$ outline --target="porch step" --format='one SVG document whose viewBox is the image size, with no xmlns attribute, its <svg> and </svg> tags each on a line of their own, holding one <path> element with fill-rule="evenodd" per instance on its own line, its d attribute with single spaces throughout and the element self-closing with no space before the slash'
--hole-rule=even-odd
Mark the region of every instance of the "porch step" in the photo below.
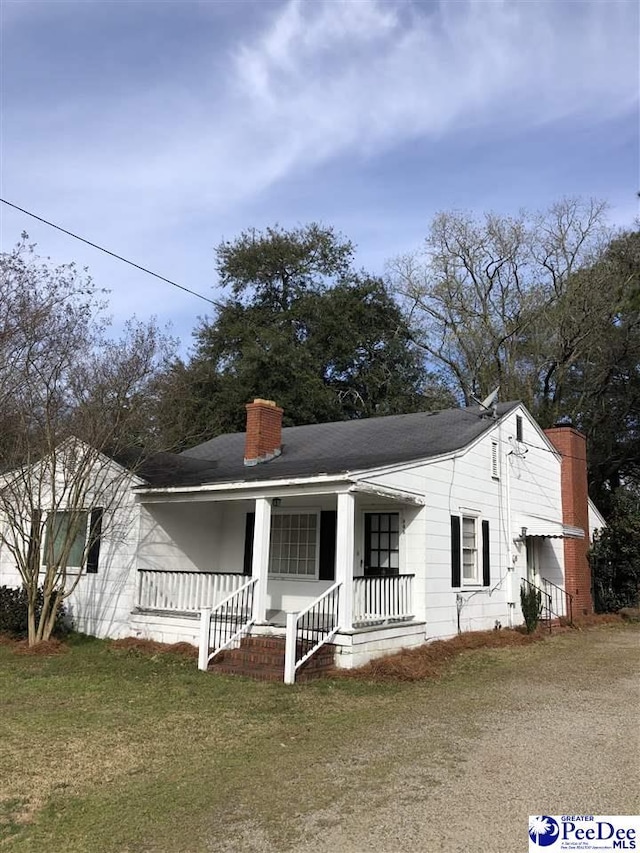
<svg viewBox="0 0 640 853">
<path fill-rule="evenodd" d="M 243 639 L 239 648 L 222 651 L 209 665 L 208 672 L 247 676 L 260 681 L 282 681 L 284 676 L 285 641 L 284 637 L 268 637 L 254 636 Z M 333 668 L 335 649 L 333 645 L 325 644 L 296 672 L 296 681 L 306 681 L 322 677 L 327 671 Z"/>
</svg>

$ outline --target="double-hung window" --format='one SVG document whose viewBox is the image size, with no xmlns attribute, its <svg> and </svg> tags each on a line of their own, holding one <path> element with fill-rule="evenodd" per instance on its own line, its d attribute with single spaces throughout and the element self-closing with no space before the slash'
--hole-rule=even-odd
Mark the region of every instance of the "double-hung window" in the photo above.
<svg viewBox="0 0 640 853">
<path fill-rule="evenodd" d="M 47 522 L 44 552 L 44 565 L 62 565 L 66 568 L 78 570 L 82 567 L 87 539 L 88 512 L 57 511 L 50 514 Z"/>
<path fill-rule="evenodd" d="M 477 515 L 462 511 L 461 515 L 451 515 L 451 583 L 453 588 L 460 588 L 478 586 L 491 586 L 491 570 L 490 566 L 491 552 L 490 523 L 488 519 L 480 519 Z"/>
<path fill-rule="evenodd" d="M 477 519 L 473 516 L 466 516 L 462 515 L 462 554 L 463 584 L 474 584 L 479 582 L 478 571 L 477 525 Z"/>
<path fill-rule="evenodd" d="M 97 573 L 104 512 L 103 508 L 98 507 L 88 511 L 55 511 L 50 513 L 47 520 L 43 557 L 44 564 L 48 566 L 58 566 L 70 571 L 79 572 L 84 568 L 87 573 Z"/>
<path fill-rule="evenodd" d="M 320 521 L 320 512 L 313 510 L 298 512 L 277 512 L 272 515 L 271 526 L 269 564 L 269 573 L 273 575 L 303 577 L 313 579 L 318 578 Z"/>
</svg>

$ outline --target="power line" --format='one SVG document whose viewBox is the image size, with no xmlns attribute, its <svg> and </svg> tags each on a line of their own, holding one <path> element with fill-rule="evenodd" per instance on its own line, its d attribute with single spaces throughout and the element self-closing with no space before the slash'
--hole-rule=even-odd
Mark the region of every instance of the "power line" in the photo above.
<svg viewBox="0 0 640 853">
<path fill-rule="evenodd" d="M 199 298 L 211 304 L 217 308 L 221 307 L 220 303 L 161 275 L 116 253 L 105 248 L 54 223 L 5 199 L 0 198 L 0 202 L 33 218 L 59 231 L 123 262 L 170 285 Z"/>
<path fill-rule="evenodd" d="M 585 457 L 578 456 L 564 453 L 557 449 L 552 450 L 552 449 L 538 445 L 532 444 L 526 441 L 519 442 L 525 445 L 525 447 L 535 449 L 541 450 L 555 455 L 557 452 L 562 458 L 573 459 L 584 462 L 585 461 Z"/>
</svg>

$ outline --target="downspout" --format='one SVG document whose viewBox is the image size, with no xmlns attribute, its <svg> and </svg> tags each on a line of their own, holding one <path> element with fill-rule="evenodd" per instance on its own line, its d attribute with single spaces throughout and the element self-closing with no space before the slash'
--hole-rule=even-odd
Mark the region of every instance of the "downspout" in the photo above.
<svg viewBox="0 0 640 853">
<path fill-rule="evenodd" d="M 505 477 L 506 493 L 507 515 L 506 521 L 507 553 L 508 560 L 507 571 L 507 594 L 508 616 L 508 624 L 509 628 L 514 628 L 514 611 L 515 607 L 514 592 L 515 562 L 515 556 L 513 552 L 512 525 L 511 489 L 510 484 L 511 456 L 513 451 L 509 450 L 505 455 Z"/>
</svg>

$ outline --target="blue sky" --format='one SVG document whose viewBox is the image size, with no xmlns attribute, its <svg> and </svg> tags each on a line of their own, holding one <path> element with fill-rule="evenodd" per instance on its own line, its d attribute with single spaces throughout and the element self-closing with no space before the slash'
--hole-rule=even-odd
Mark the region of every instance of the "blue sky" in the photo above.
<svg viewBox="0 0 640 853">
<path fill-rule="evenodd" d="M 639 8 L 636 0 L 528 2 L 524 0 L 402 0 L 289 0 L 273 2 L 157 2 L 0 0 L 2 16 L 0 195 L 206 295 L 216 296 L 214 246 L 247 228 L 320 222 L 336 227 L 357 244 L 357 265 L 382 275 L 388 258 L 418 248 L 436 211 L 455 209 L 509 213 L 543 207 L 568 194 L 606 199 L 612 224 L 631 226 L 638 212 L 639 166 Z M 116 327 L 132 314 L 171 323 L 186 348 L 197 318 L 207 313 L 207 305 L 2 206 L 0 224 L 0 249 L 8 249 L 26 229 L 44 256 L 88 266 L 98 286 L 110 289 L 110 308 Z"/>
</svg>

